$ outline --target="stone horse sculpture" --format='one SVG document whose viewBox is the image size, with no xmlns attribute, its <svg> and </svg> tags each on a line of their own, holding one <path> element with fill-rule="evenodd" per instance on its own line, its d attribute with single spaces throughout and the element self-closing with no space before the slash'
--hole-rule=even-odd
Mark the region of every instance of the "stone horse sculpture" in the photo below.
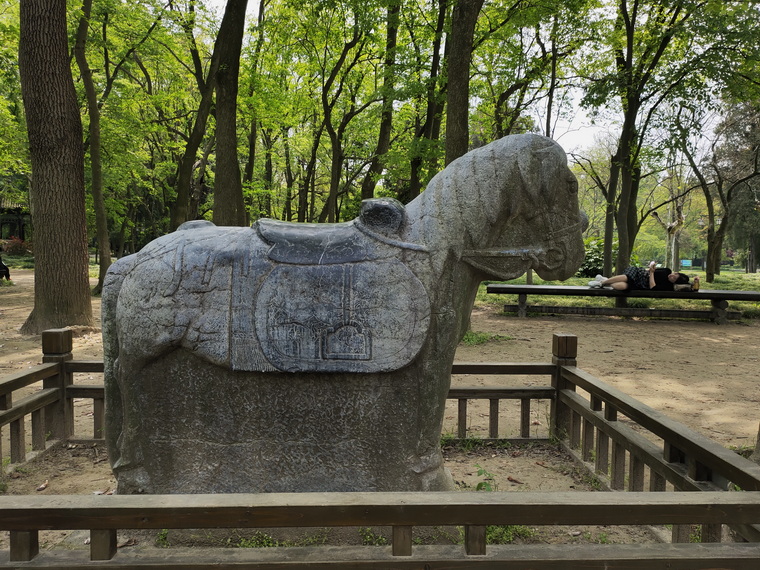
<svg viewBox="0 0 760 570">
<path fill-rule="evenodd" d="M 459 158 L 431 180 L 424 193 L 405 207 L 390 198 L 364 201 L 359 218 L 341 224 L 294 224 L 262 219 L 249 228 L 219 227 L 204 221 L 189 222 L 112 265 L 103 290 L 103 327 L 107 416 L 106 435 L 119 493 L 445 490 L 453 483 L 444 467 L 439 441 L 455 348 L 467 329 L 478 285 L 483 279 L 512 279 L 533 268 L 544 280 L 570 278 L 583 259 L 582 228 L 585 218 L 577 206 L 577 183 L 558 144 L 538 135 L 516 135 L 499 140 Z"/>
</svg>

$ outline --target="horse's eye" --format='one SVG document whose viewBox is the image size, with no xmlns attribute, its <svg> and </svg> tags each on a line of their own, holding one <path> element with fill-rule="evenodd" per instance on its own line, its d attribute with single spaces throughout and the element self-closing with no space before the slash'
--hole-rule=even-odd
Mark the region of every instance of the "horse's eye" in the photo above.
<svg viewBox="0 0 760 570">
<path fill-rule="evenodd" d="M 572 194 L 577 194 L 578 192 L 578 184 L 577 180 L 574 175 L 573 177 L 572 174 L 568 181 L 568 191 Z"/>
</svg>

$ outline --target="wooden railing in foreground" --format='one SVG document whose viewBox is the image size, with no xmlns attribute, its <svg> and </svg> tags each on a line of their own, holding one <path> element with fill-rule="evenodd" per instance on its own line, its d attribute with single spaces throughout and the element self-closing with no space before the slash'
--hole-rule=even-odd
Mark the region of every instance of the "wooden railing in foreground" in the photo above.
<svg viewBox="0 0 760 570">
<path fill-rule="evenodd" d="M 73 360 L 72 349 L 73 342 L 71 329 L 54 329 L 42 333 L 43 364 L 0 378 L 0 429 L 9 425 L 10 463 L 17 464 L 27 460 L 27 418 L 31 419 L 31 452 L 38 452 L 55 442 L 104 442 L 104 386 L 74 383 L 75 374 L 103 374 L 103 361 Z M 538 375 L 547 377 L 547 385 L 542 387 L 459 387 L 450 389 L 449 398 L 458 401 L 457 433 L 459 438 L 467 437 L 468 400 L 489 400 L 489 438 L 500 439 L 499 406 L 501 400 L 520 400 L 520 435 L 512 440 L 530 438 L 531 401 L 552 400 L 556 393 L 549 380 L 556 372 L 558 365 L 549 363 L 454 363 L 452 374 L 491 375 Z M 74 434 L 74 399 L 91 399 L 93 403 L 92 435 Z M 42 389 L 16 401 L 13 393 L 33 385 L 43 381 Z M 0 458 L 3 457 L 2 438 L 0 438 Z"/>
<path fill-rule="evenodd" d="M 284 565 L 335 568 L 422 568 L 467 568 L 475 566 L 498 568 L 660 568 L 760 568 L 760 467 L 577 368 L 577 337 L 558 334 L 553 337 L 552 363 L 454 364 L 454 374 L 546 375 L 552 385 L 544 387 L 453 387 L 449 396 L 458 401 L 458 437 L 471 435 L 467 428 L 468 400 L 489 399 L 489 439 L 501 435 L 498 421 L 500 400 L 520 399 L 520 437 L 529 438 L 527 423 L 532 399 L 550 400 L 551 433 L 610 488 L 629 493 L 515 494 L 350 494 L 236 495 L 148 497 L 0 497 L 0 529 L 12 530 L 11 557 L 34 558 L 25 565 L 63 567 L 78 553 L 51 551 L 36 558 L 38 529 L 91 529 L 93 558 L 111 558 L 117 529 L 309 526 L 385 525 L 394 527 L 392 549 L 346 550 L 326 547 L 317 554 L 296 549 L 266 549 L 255 554 L 229 549 L 210 555 L 180 551 L 138 559 L 126 550 L 102 567 L 139 567 L 212 568 L 211 559 L 233 566 L 280 568 Z M 72 361 L 70 330 L 43 334 L 44 365 L 0 380 L 0 426 L 10 424 L 12 460 L 23 460 L 25 447 L 24 417 L 31 415 L 33 449 L 43 449 L 47 432 L 59 440 L 71 440 L 73 427 L 72 398 L 94 398 L 94 435 L 100 440 L 103 424 L 103 387 L 73 385 L 74 373 L 102 373 L 103 363 Z M 672 544 L 573 546 L 524 545 L 494 546 L 483 556 L 484 525 L 495 524 L 673 524 Z M 408 559 L 412 526 L 457 524 L 465 527 L 465 550 L 443 545 L 416 547 Z M 14 403 L 12 392 L 42 379 L 43 389 Z M 720 543 L 724 524 L 749 541 L 745 544 Z M 693 523 L 701 525 L 698 544 L 690 544 Z M 697 493 L 665 493 L 661 491 L 702 491 Z"/>
<path fill-rule="evenodd" d="M 604 493 L 582 492 L 552 493 L 453 493 L 325 493 L 131 496 L 66 496 L 0 497 L 0 530 L 11 530 L 11 549 L 1 563 L 31 561 L 30 566 L 106 568 L 268 568 L 297 567 L 345 569 L 352 568 L 653 568 L 709 568 L 756 569 L 760 563 L 760 544 L 708 544 L 584 545 L 513 545 L 485 547 L 486 525 L 603 525 L 760 523 L 760 492 L 732 493 Z M 249 549 L 187 549 L 127 548 L 117 551 L 118 529 L 184 529 L 334 526 L 392 526 L 391 547 L 324 547 Z M 39 552 L 38 529 L 90 529 L 90 557 L 89 564 L 85 552 L 59 549 Z M 464 546 L 413 546 L 413 526 L 464 525 Z"/>
<path fill-rule="evenodd" d="M 3 377 L 0 381 L 0 428 L 9 425 L 10 463 L 21 463 L 27 459 L 27 441 L 26 418 L 31 417 L 31 450 L 35 452 L 42 451 L 53 442 L 68 441 L 74 439 L 74 400 L 78 398 L 93 399 L 93 428 L 92 437 L 81 438 L 103 441 L 104 425 L 104 385 L 92 385 L 74 384 L 74 373 L 103 373 L 103 361 L 74 361 L 72 353 L 72 331 L 68 329 L 45 330 L 42 335 L 43 364 Z M 34 385 L 41 381 L 43 388 L 14 402 L 14 393 Z M 0 459 L 4 456 L 0 437 Z"/>
</svg>

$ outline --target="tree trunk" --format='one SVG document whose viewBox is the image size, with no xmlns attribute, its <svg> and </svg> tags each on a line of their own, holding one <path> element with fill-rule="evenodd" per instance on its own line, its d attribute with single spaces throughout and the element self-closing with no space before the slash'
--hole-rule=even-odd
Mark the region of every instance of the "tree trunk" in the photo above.
<svg viewBox="0 0 760 570">
<path fill-rule="evenodd" d="M 298 191 L 298 198 L 297 221 L 302 222 L 312 221 L 313 217 L 313 208 L 314 200 L 311 192 L 313 188 L 313 182 L 315 175 L 317 160 L 317 155 L 324 126 L 324 121 L 315 132 L 312 141 L 309 162 L 303 166 L 303 178 Z"/>
<path fill-rule="evenodd" d="M 263 193 L 258 199 L 256 217 L 261 217 L 272 218 L 272 194 L 274 186 L 274 171 L 273 150 L 276 139 L 268 129 L 261 128 L 261 133 L 264 149 L 264 154 Z"/>
<path fill-rule="evenodd" d="M 558 18 L 556 14 L 552 17 L 552 28 L 551 39 L 552 43 L 551 52 L 551 68 L 549 86 L 547 92 L 546 119 L 545 124 L 545 135 L 553 139 L 553 130 L 552 126 L 553 118 L 553 105 L 557 88 L 557 73 L 558 57 L 557 40 Z"/>
<path fill-rule="evenodd" d="M 424 185 L 424 177 L 422 173 L 424 162 L 424 157 L 429 147 L 429 141 L 434 140 L 440 126 L 440 120 L 442 112 L 441 93 L 438 88 L 438 84 L 441 65 L 440 53 L 448 6 L 447 0 L 438 0 L 438 15 L 434 41 L 431 49 L 432 53 L 428 83 L 424 120 L 418 120 L 415 126 L 415 139 L 412 146 L 415 150 L 410 158 L 410 182 L 406 188 L 401 189 L 398 199 L 405 204 L 410 202 L 419 195 Z"/>
<path fill-rule="evenodd" d="M 668 235 L 670 250 L 671 257 L 669 266 L 673 271 L 678 272 L 680 271 L 680 252 L 679 241 L 678 237 L 680 232 L 675 232 Z"/>
<path fill-rule="evenodd" d="M 400 1 L 391 1 L 387 11 L 387 22 L 386 41 L 383 74 L 383 95 L 381 120 L 379 128 L 377 145 L 361 187 L 361 196 L 363 200 L 373 198 L 376 185 L 383 171 L 384 165 L 383 157 L 389 151 L 392 128 L 394 92 L 395 62 L 400 6 Z"/>
<path fill-rule="evenodd" d="M 718 228 L 711 232 L 708 230 L 708 246 L 706 260 L 706 282 L 713 283 L 716 275 L 720 275 L 722 253 L 725 231 L 723 224 L 719 224 Z"/>
<path fill-rule="evenodd" d="M 629 99 L 618 145 L 617 153 L 620 182 L 620 191 L 617 208 L 618 253 L 616 267 L 616 274 L 622 274 L 629 265 L 635 237 L 635 229 L 632 233 L 631 219 L 634 227 L 636 222 L 638 185 L 634 153 L 634 142 L 636 138 L 636 129 L 635 122 L 639 107 L 637 101 Z"/>
<path fill-rule="evenodd" d="M 207 138 L 200 158 L 193 164 L 188 205 L 188 219 L 198 219 L 200 216 L 200 208 L 201 204 L 205 203 L 210 190 L 206 182 L 206 171 L 210 156 L 215 144 L 215 137 L 211 136 Z"/>
<path fill-rule="evenodd" d="M 484 0 L 457 0 L 453 8 L 452 19 L 451 48 L 448 52 L 447 65 L 447 99 L 446 122 L 446 156 L 445 161 L 447 165 L 457 158 L 467 153 L 469 146 L 469 96 L 470 68 L 474 31 Z"/>
<path fill-rule="evenodd" d="M 336 222 L 338 215 L 337 201 L 341 172 L 344 161 L 343 142 L 343 132 L 354 112 L 344 113 L 337 129 L 333 123 L 334 111 L 337 104 L 337 96 L 331 97 L 331 92 L 336 82 L 340 85 L 335 91 L 340 92 L 345 77 L 339 78 L 339 74 L 352 67 L 356 62 L 356 58 L 344 68 L 349 54 L 357 45 L 361 38 L 361 32 L 355 27 L 352 38 L 344 44 L 340 54 L 323 85 L 321 96 L 324 125 L 330 138 L 331 154 L 330 185 L 325 207 L 325 215 L 320 215 L 320 221 L 326 221 L 330 223 Z"/>
<path fill-rule="evenodd" d="M 192 132 L 186 144 L 185 150 L 179 162 L 176 185 L 176 198 L 171 210 L 170 230 L 174 230 L 189 219 L 189 209 L 193 170 L 196 159 L 196 155 L 206 133 L 206 125 L 212 102 L 213 85 L 209 84 L 202 95 L 202 99 L 197 112 Z"/>
<path fill-rule="evenodd" d="M 170 225 L 170 230 L 176 230 L 178 226 L 189 219 L 190 198 L 193 173 L 197 152 L 205 136 L 208 117 L 211 111 L 216 78 L 219 67 L 219 53 L 215 47 L 209 67 L 208 80 L 204 85 L 197 77 L 201 94 L 201 98 L 191 133 L 187 140 L 184 152 L 179 162 L 176 180 L 176 196 L 175 201 L 171 208 Z"/>
<path fill-rule="evenodd" d="M 22 0 L 20 7 L 19 63 L 22 93 L 26 115 L 32 171 L 31 198 L 35 231 L 35 275 L 34 308 L 21 329 L 22 334 L 38 334 L 45 329 L 76 325 L 93 325 L 89 283 L 84 178 L 84 157 L 81 119 L 69 61 L 65 0 Z"/>
<path fill-rule="evenodd" d="M 284 147 L 284 163 L 285 161 L 284 176 L 287 190 L 285 204 L 283 210 L 283 214 L 282 219 L 286 221 L 292 221 L 293 217 L 292 207 L 293 195 L 295 180 L 292 169 L 290 147 L 287 128 L 283 127 L 282 131 L 282 135 Z"/>
<path fill-rule="evenodd" d="M 111 263 L 111 252 L 109 230 L 104 197 L 101 158 L 101 143 L 100 112 L 98 98 L 92 76 L 92 72 L 87 61 L 85 49 L 92 6 L 92 0 L 84 0 L 82 8 L 82 15 L 79 21 L 76 37 L 74 53 L 81 76 L 86 95 L 89 123 L 89 144 L 91 179 L 91 191 L 95 215 L 96 239 L 99 256 L 99 271 L 98 282 L 93 291 L 94 295 L 100 294 L 106 273 Z"/>
<path fill-rule="evenodd" d="M 605 196 L 606 200 L 603 263 L 603 274 L 608 277 L 613 275 L 613 247 L 616 211 L 617 189 L 620 171 L 619 152 L 610 158 L 610 174 L 607 192 Z"/>
<path fill-rule="evenodd" d="M 238 82 L 247 0 L 228 0 L 218 35 L 214 51 L 219 53 L 219 67 L 216 74 L 216 137 L 217 143 L 213 222 L 218 225 L 233 226 L 246 226 L 246 215 L 243 197 L 241 175 L 237 152 L 237 104 Z"/>
</svg>

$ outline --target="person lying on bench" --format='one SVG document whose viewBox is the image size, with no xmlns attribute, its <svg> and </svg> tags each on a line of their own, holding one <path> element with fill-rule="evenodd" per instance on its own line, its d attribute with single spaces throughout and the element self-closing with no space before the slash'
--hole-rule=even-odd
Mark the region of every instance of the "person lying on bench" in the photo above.
<svg viewBox="0 0 760 570">
<path fill-rule="evenodd" d="M 598 275 L 595 280 L 588 283 L 591 288 L 609 287 L 618 290 L 648 290 L 675 291 L 675 285 L 689 284 L 689 277 L 683 273 L 673 272 L 668 268 L 657 268 L 653 260 L 647 269 L 633 266 L 627 268 L 623 275 L 619 275 L 608 278 Z M 698 282 L 698 278 L 695 278 L 695 286 Z M 695 290 L 694 285 L 691 290 Z"/>
</svg>

